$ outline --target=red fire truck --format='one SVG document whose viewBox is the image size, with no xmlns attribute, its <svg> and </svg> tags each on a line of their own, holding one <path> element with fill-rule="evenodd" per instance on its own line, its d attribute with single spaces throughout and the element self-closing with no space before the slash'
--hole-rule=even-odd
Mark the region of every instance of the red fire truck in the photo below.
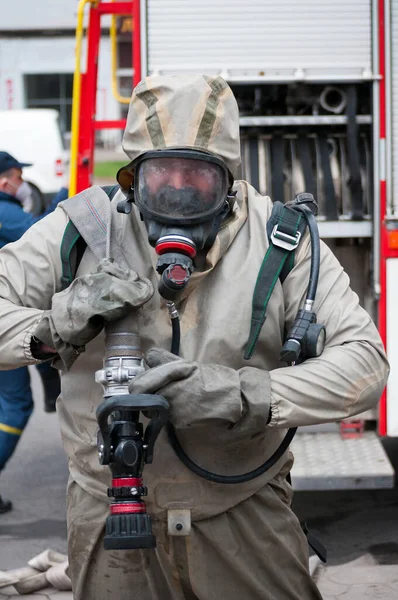
<svg viewBox="0 0 398 600">
<path fill-rule="evenodd" d="M 131 89 L 145 75 L 195 73 L 220 74 L 228 81 L 236 96 L 240 110 L 242 154 L 242 176 L 263 193 L 275 199 L 287 201 L 303 190 L 313 192 L 319 203 L 319 226 L 321 237 L 332 248 L 351 278 L 351 285 L 377 324 L 386 346 L 392 370 L 388 386 L 377 410 L 361 415 L 355 420 L 323 427 L 305 428 L 297 434 L 292 446 L 296 459 L 292 475 L 296 489 L 327 489 L 393 486 L 394 473 L 381 444 L 382 437 L 398 435 L 398 263 L 398 0 L 278 0 L 189 0 L 134 0 L 112 2 L 80 0 L 78 13 L 77 54 L 72 122 L 71 173 L 71 191 L 76 192 L 92 184 L 95 131 L 109 127 L 123 129 L 125 121 L 96 121 L 97 69 L 102 16 L 112 14 L 111 32 L 115 73 L 113 84 L 116 97 L 122 104 L 129 102 L 117 91 L 117 18 L 131 19 Z M 85 66 L 80 65 L 82 43 L 87 45 Z"/>
</svg>

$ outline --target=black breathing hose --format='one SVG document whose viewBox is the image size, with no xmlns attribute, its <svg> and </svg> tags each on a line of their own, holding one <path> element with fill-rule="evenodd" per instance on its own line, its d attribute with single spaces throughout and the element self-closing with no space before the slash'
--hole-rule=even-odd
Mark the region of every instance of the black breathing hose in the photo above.
<svg viewBox="0 0 398 600">
<path fill-rule="evenodd" d="M 319 277 L 320 265 L 320 241 L 319 232 L 316 219 L 311 210 L 306 205 L 295 205 L 294 209 L 302 212 L 307 222 L 309 228 L 311 244 L 311 262 L 309 283 L 307 291 L 306 300 L 314 301 L 315 300 Z"/>
<path fill-rule="evenodd" d="M 171 353 L 172 353 L 178 356 L 179 355 L 180 341 L 180 323 L 178 315 L 171 318 L 172 330 L 172 336 Z"/>
<path fill-rule="evenodd" d="M 172 424 L 168 421 L 167 428 L 168 438 L 177 456 L 185 466 L 197 475 L 212 482 L 226 484 L 238 484 L 250 481 L 260 476 L 270 469 L 282 456 L 289 446 L 296 432 L 297 428 L 290 428 L 279 447 L 270 458 L 265 461 L 261 466 L 245 474 L 226 476 L 213 473 L 202 468 L 192 461 L 183 450 L 177 438 L 175 430 Z"/>
</svg>

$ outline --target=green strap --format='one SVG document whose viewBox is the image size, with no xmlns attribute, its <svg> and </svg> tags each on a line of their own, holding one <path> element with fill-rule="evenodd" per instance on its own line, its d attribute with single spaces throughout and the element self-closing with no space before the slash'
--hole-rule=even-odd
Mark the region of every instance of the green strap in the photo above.
<svg viewBox="0 0 398 600">
<path fill-rule="evenodd" d="M 70 220 L 65 229 L 61 244 L 60 251 L 62 270 L 61 282 L 62 290 L 66 289 L 73 282 L 78 265 L 77 266 L 78 253 L 77 248 L 81 235 L 75 225 Z M 112 185 L 110 186 L 102 186 L 103 191 L 106 193 L 111 201 L 119 189 L 119 185 Z"/>
<path fill-rule="evenodd" d="M 270 236 L 270 245 L 263 260 L 257 279 L 252 302 L 252 313 L 250 331 L 248 341 L 245 349 L 244 358 L 247 360 L 251 358 L 255 349 L 260 333 L 266 319 L 266 312 L 268 303 L 277 282 L 280 277 L 288 258 L 292 256 L 294 261 L 294 251 L 296 247 L 293 243 L 290 248 L 278 246 L 278 240 L 285 241 L 287 235 L 294 239 L 299 232 L 300 225 L 302 221 L 302 214 L 284 206 L 277 223 L 277 228 L 274 234 Z M 305 230 L 305 223 L 304 221 L 301 229 Z"/>
<path fill-rule="evenodd" d="M 120 189 L 118 184 L 114 185 L 104 186 L 101 186 L 103 191 L 107 194 L 110 200 L 112 200 L 115 195 L 119 189 Z"/>
<path fill-rule="evenodd" d="M 66 227 L 61 244 L 60 252 L 62 267 L 62 273 L 61 280 L 62 290 L 66 289 L 72 282 L 74 278 L 76 267 L 76 244 L 80 237 L 81 237 L 79 232 L 73 223 L 69 221 Z"/>
</svg>

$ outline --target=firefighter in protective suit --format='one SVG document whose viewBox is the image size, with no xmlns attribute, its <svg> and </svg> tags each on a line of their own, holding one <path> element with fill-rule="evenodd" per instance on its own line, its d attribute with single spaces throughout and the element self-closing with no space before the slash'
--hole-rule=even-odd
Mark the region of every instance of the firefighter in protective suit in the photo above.
<svg viewBox="0 0 398 600">
<path fill-rule="evenodd" d="M 103 323 L 135 310 L 139 312 L 140 338 L 148 369 L 131 383 L 131 393 L 159 393 L 169 401 L 171 422 L 187 455 L 211 472 L 230 475 L 252 471 L 277 449 L 288 428 L 334 421 L 368 410 L 378 402 L 388 376 L 388 365 L 377 329 L 349 286 L 349 279 L 330 250 L 322 244 L 316 311 L 328 334 L 322 355 L 298 365 L 279 368 L 279 356 L 285 329 L 289 328 L 306 294 L 310 265 L 310 242 L 307 234 L 295 253 L 295 264 L 282 285 L 278 280 L 267 308 L 267 317 L 250 361 L 243 358 L 250 325 L 252 299 L 258 273 L 269 244 L 265 228 L 272 210 L 271 199 L 259 195 L 246 181 L 234 181 L 240 161 L 238 108 L 231 90 L 222 78 L 202 76 L 153 77 L 143 80 L 133 92 L 122 146 L 131 162 L 117 174 L 121 188 L 111 202 L 111 239 L 117 241 L 131 267 L 123 271 L 113 264 L 99 266 L 94 248 L 86 247 L 72 284 L 62 292 L 60 246 L 69 220 L 67 202 L 0 253 L 0 365 L 4 370 L 35 363 L 52 356 L 62 372 L 62 394 L 57 407 L 70 473 L 67 495 L 68 537 L 70 568 L 75 600 L 215 600 L 219 598 L 261 600 L 315 600 L 321 597 L 308 572 L 308 543 L 291 508 L 292 490 L 286 478 L 294 460 L 288 450 L 266 474 L 241 485 L 225 485 L 200 478 L 180 463 L 163 429 L 156 443 L 153 463 L 145 467 L 144 476 L 149 492 L 146 501 L 157 540 L 156 550 L 104 551 L 103 546 L 104 525 L 109 509 L 110 468 L 100 466 L 97 454 L 95 412 L 103 393 L 94 380 L 94 371 L 101 369 L 104 352 Z M 181 318 L 181 357 L 170 354 L 171 328 L 166 302 L 158 293 L 157 254 L 148 240 L 152 212 L 168 223 L 186 211 L 197 217 L 203 242 L 193 275 L 176 302 Z M 192 526 L 189 536 L 169 536 L 167 529 L 168 510 L 189 509 Z M 147 210 L 143 220 L 136 204 L 128 216 L 115 210 L 133 184 Z M 73 198 L 74 207 L 104 193 L 95 186 Z M 220 173 L 228 174 L 228 206 L 225 210 L 225 183 Z"/>
</svg>

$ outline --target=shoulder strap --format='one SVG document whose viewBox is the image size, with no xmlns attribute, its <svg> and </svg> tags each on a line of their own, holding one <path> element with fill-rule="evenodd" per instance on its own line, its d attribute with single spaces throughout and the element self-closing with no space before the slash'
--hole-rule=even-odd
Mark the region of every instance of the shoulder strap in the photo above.
<svg viewBox="0 0 398 600">
<path fill-rule="evenodd" d="M 73 281 L 74 275 L 77 269 L 77 242 L 82 239 L 80 234 L 77 229 L 71 221 L 69 221 L 65 229 L 60 249 L 60 253 L 62 266 L 62 273 L 61 280 L 62 290 L 66 289 L 70 284 Z"/>
<path fill-rule="evenodd" d="M 280 202 L 275 202 L 270 218 L 267 224 L 267 232 L 270 243 L 259 272 L 253 296 L 251 324 L 249 337 L 244 354 L 246 360 L 250 359 L 253 353 L 266 317 L 266 311 L 268 303 L 278 279 L 283 282 L 294 265 L 294 252 L 297 247 L 306 228 L 306 222 L 302 213 Z"/>
<path fill-rule="evenodd" d="M 62 290 L 65 289 L 72 283 L 79 265 L 87 245 L 87 244 L 81 234 L 71 220 L 70 220 L 66 226 L 60 249 L 62 268 L 62 273 L 61 280 Z M 110 201 L 112 200 L 119 188 L 118 184 L 111 186 L 102 186 L 102 190 L 106 193 Z"/>
<path fill-rule="evenodd" d="M 109 198 L 110 201 L 113 201 L 112 200 L 119 189 L 120 189 L 118 184 L 114 184 L 116 185 L 102 186 L 101 185 L 102 190 L 106 193 Z"/>
</svg>

